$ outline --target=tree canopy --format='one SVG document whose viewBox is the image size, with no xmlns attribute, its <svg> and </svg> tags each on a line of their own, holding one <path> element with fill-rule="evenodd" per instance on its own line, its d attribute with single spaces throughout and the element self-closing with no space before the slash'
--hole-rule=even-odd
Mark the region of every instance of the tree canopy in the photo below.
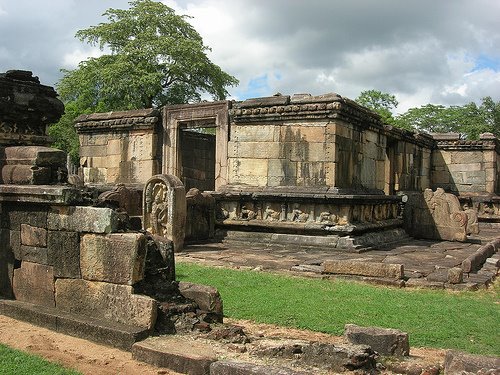
<svg viewBox="0 0 500 375">
<path fill-rule="evenodd" d="M 66 106 L 67 110 L 61 121 L 50 129 L 51 135 L 56 138 L 56 144 L 75 156 L 78 152 L 74 145 L 74 141 L 68 143 L 61 135 L 76 137 L 72 126 L 74 118 L 80 114 L 84 113 L 157 107 L 167 104 L 176 104 L 200 101 L 203 95 L 207 94 L 215 100 L 223 100 L 228 94 L 227 87 L 236 85 L 238 80 L 224 71 L 210 60 L 207 54 L 211 49 L 204 45 L 202 38 L 188 21 L 189 17 L 175 14 L 174 10 L 160 2 L 149 0 L 132 0 L 129 9 L 108 9 L 104 14 L 109 21 L 77 32 L 75 36 L 82 41 L 99 47 L 104 54 L 81 62 L 76 70 L 62 70 L 64 75 L 57 85 L 57 90 Z"/>
<path fill-rule="evenodd" d="M 437 132 L 456 132 L 469 139 L 478 139 L 480 134 L 486 132 L 491 132 L 500 138 L 500 101 L 496 102 L 490 97 L 484 97 L 479 105 L 473 102 L 460 106 L 451 106 L 447 107 L 443 105 L 427 104 L 417 108 L 411 108 L 399 115 L 394 115 L 393 112 L 398 106 L 398 101 L 394 95 L 375 90 L 365 90 L 355 100 L 360 104 L 373 110 L 379 114 L 383 122 L 397 127 L 412 130 L 432 133 Z"/>
</svg>

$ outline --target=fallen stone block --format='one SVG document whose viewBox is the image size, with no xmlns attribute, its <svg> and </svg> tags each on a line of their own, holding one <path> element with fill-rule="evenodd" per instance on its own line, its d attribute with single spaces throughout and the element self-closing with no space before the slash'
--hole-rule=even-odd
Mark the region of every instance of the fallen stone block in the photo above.
<svg viewBox="0 0 500 375">
<path fill-rule="evenodd" d="M 351 260 L 328 260 L 324 262 L 323 261 L 324 273 L 352 275 L 374 277 L 378 277 L 394 279 L 402 279 L 404 275 L 404 269 L 402 264 L 391 264 L 367 262 Z"/>
<path fill-rule="evenodd" d="M 500 357 L 476 355 L 469 354 L 454 350 L 450 350 L 446 353 L 444 365 L 444 375 L 467 374 L 498 374 L 500 367 Z"/>
<path fill-rule="evenodd" d="M 399 356 L 408 356 L 410 348 L 408 334 L 399 330 L 374 327 L 363 327 L 352 324 L 346 324 L 344 334 L 348 341 L 354 344 L 359 344 L 368 345 L 377 352 L 382 355 Z"/>
<path fill-rule="evenodd" d="M 297 371 L 286 368 L 283 368 L 271 366 L 259 365 L 251 363 L 228 361 L 219 361 L 211 364 L 210 369 L 210 375 L 306 375 L 311 372 Z"/>
<path fill-rule="evenodd" d="M 136 360 L 148 363 L 159 367 L 163 367 L 179 373 L 194 375 L 203 375 L 210 374 L 210 365 L 217 360 L 216 354 L 208 345 L 191 340 L 172 336 L 160 336 L 158 337 L 151 337 L 136 343 L 132 347 L 132 358 Z"/>
<path fill-rule="evenodd" d="M 109 208 L 105 208 L 81 206 L 62 206 L 58 207 L 54 207 L 48 212 L 47 219 L 47 228 L 50 230 L 61 230 L 82 232 L 95 233 L 109 233 L 114 232 L 118 229 L 119 221 L 118 214 L 113 210 Z"/>
<path fill-rule="evenodd" d="M 447 281 L 451 284 L 458 284 L 462 282 L 463 280 L 463 272 L 462 268 L 458 267 L 455 267 L 448 269 Z"/>
<path fill-rule="evenodd" d="M 44 306 L 52 307 L 55 306 L 54 291 L 54 277 L 53 268 L 50 266 L 23 261 L 20 268 L 14 269 L 13 282 L 13 292 L 16 299 L 22 301 Z"/>
<path fill-rule="evenodd" d="M 465 273 L 468 273 L 478 271 L 485 262 L 487 258 L 491 257 L 495 252 L 495 247 L 492 243 L 488 243 L 477 250 L 463 261 L 461 267 Z"/>
<path fill-rule="evenodd" d="M 338 372 L 351 371 L 360 369 L 369 371 L 375 368 L 375 353 L 368 345 L 354 345 L 350 344 L 340 346 L 317 342 L 312 342 L 301 340 L 282 340 L 278 341 L 270 340 L 260 340 L 259 345 L 253 349 L 251 353 L 260 357 L 282 358 L 296 361 L 296 363 L 308 365 L 324 369 Z"/>
<path fill-rule="evenodd" d="M 179 282 L 179 290 L 182 295 L 186 298 L 194 301 L 199 307 L 199 309 L 220 316 L 220 322 L 222 322 L 223 312 L 223 302 L 217 289 L 213 287 L 185 282 Z"/>
<path fill-rule="evenodd" d="M 131 286 L 113 284 L 109 283 L 88 281 L 80 279 L 57 279 L 55 285 L 55 292 L 56 307 L 62 310 L 91 317 L 151 329 L 155 325 L 157 314 L 157 302 L 153 299 L 143 295 L 133 294 L 133 290 Z"/>
<path fill-rule="evenodd" d="M 146 252 L 146 237 L 139 233 L 113 233 L 108 235 L 92 234 L 86 234 L 81 237 L 80 254 L 80 265 L 82 278 L 86 280 L 107 282 L 117 284 L 132 285 L 143 279 L 144 275 Z"/>
</svg>

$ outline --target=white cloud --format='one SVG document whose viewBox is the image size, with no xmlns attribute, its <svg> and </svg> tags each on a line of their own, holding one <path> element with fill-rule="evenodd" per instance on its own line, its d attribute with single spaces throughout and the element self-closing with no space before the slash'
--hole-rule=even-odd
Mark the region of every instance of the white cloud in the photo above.
<svg viewBox="0 0 500 375">
<path fill-rule="evenodd" d="M 91 57 L 98 57 L 103 54 L 98 48 L 84 49 L 78 48 L 70 52 L 65 53 L 62 59 L 63 63 L 63 67 L 66 69 L 73 69 L 77 68 L 80 62 L 86 60 Z"/>
</svg>

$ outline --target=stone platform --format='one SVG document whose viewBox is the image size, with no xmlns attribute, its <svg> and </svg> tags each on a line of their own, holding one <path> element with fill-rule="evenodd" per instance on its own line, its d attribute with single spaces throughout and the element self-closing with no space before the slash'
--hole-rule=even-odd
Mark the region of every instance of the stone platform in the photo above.
<svg viewBox="0 0 500 375">
<path fill-rule="evenodd" d="M 463 274 L 462 282 L 452 284 L 448 282 L 449 270 L 461 267 L 463 261 L 473 254 L 484 245 L 500 237 L 497 227 L 482 227 L 479 235 L 471 236 L 466 243 L 446 241 L 418 240 L 408 237 L 399 242 L 382 246 L 360 249 L 360 252 L 350 252 L 306 247 L 294 241 L 279 244 L 274 243 L 235 241 L 194 245 L 187 246 L 182 253 L 176 254 L 177 261 L 195 262 L 201 264 L 293 273 L 315 277 L 347 277 L 379 284 L 410 287 L 447 288 L 458 290 L 474 290 L 487 285 L 497 276 L 499 253 L 496 253 L 486 261 L 478 271 Z M 380 269 L 379 265 L 402 265 L 404 270 L 401 278 L 365 275 L 361 272 L 344 275 L 325 275 L 324 263 L 327 261 L 345 261 L 371 264 Z"/>
</svg>

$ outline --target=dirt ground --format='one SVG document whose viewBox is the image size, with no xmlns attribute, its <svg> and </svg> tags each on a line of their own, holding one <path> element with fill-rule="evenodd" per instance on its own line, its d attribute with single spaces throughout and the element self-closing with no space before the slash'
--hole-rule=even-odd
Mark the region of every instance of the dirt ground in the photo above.
<svg viewBox="0 0 500 375">
<path fill-rule="evenodd" d="M 0 315 L 0 342 L 14 348 L 44 357 L 48 360 L 79 371 L 86 375 L 135 375 L 139 374 L 150 375 L 164 374 L 173 375 L 179 374 L 155 367 L 133 360 L 130 352 L 96 344 L 92 342 L 59 333 Z"/>
<path fill-rule="evenodd" d="M 0 342 L 14 348 L 41 356 L 50 361 L 58 363 L 66 367 L 75 369 L 86 375 L 113 375 L 117 374 L 124 375 L 134 375 L 138 374 L 151 375 L 163 374 L 168 375 L 179 375 L 178 373 L 149 365 L 133 360 L 130 352 L 101 345 L 85 340 L 59 333 L 0 315 Z M 343 338 L 310 331 L 286 328 L 265 324 L 257 324 L 247 321 L 224 319 L 228 323 L 243 326 L 245 331 L 251 336 L 281 338 L 288 338 L 326 342 L 339 345 L 343 342 Z M 412 348 L 409 362 L 434 364 L 443 362 L 445 351 L 436 349 Z"/>
</svg>

